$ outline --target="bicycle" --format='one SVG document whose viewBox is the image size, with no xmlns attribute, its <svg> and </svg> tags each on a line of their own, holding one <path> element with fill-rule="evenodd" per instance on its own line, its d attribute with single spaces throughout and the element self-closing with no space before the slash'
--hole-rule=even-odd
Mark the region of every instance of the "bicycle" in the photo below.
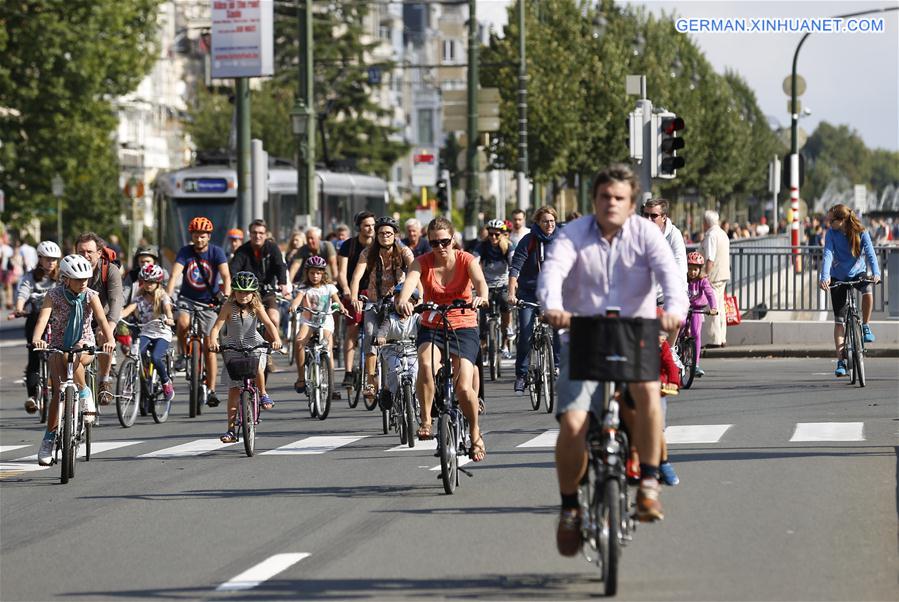
<svg viewBox="0 0 899 602">
<path fill-rule="evenodd" d="M 321 336 L 321 332 L 324 321 L 330 315 L 341 310 L 341 306 L 337 304 L 331 304 L 330 311 L 324 312 L 301 306 L 294 312 L 295 317 L 304 312 L 311 313 L 311 318 L 307 323 L 311 331 L 311 335 L 305 346 L 305 360 L 304 365 L 306 389 L 311 417 L 325 420 L 329 414 L 330 410 L 333 388 L 333 366 L 331 362 L 331 351 L 328 347 L 327 343 Z M 294 347 L 293 342 L 290 347 Z"/>
<path fill-rule="evenodd" d="M 499 299 L 505 296 L 507 289 L 503 287 L 489 288 L 489 305 L 486 314 L 487 358 L 490 371 L 490 380 L 494 381 L 501 377 L 501 365 L 503 344 L 502 319 Z"/>
<path fill-rule="evenodd" d="M 189 417 L 194 418 L 202 413 L 202 408 L 205 403 L 207 394 L 205 362 L 203 351 L 205 346 L 205 336 L 200 327 L 200 322 L 197 318 L 197 314 L 204 310 L 215 309 L 216 304 L 205 304 L 182 297 L 179 301 L 180 309 L 189 312 L 190 320 L 186 340 L 187 355 L 182 357 L 187 360 L 186 369 L 186 378 L 189 383 Z"/>
<path fill-rule="evenodd" d="M 46 355 L 53 353 L 64 355 L 66 360 L 66 380 L 60 384 L 57 415 L 59 420 L 53 455 L 53 464 L 61 460 L 61 469 L 60 480 L 62 484 L 67 484 L 69 480 L 75 476 L 75 462 L 79 447 L 83 443 L 85 447 L 85 461 L 90 461 L 92 425 L 84 420 L 84 408 L 80 398 L 78 388 L 74 381 L 75 359 L 82 353 L 94 354 L 96 349 L 93 345 L 74 348 L 65 348 L 49 347 L 39 350 Z"/>
<path fill-rule="evenodd" d="M 172 402 L 166 400 L 162 388 L 163 384 L 153 363 L 149 349 L 142 354 L 139 350 L 139 327 L 134 323 L 122 321 L 130 328 L 132 335 L 132 344 L 128 347 L 122 346 L 125 358 L 119 370 L 116 385 L 116 411 L 120 423 L 125 429 L 133 426 L 139 410 L 142 417 L 150 413 L 157 424 L 165 422 L 170 412 Z M 170 378 L 174 371 L 173 353 L 171 347 L 166 355 L 166 364 Z"/>
<path fill-rule="evenodd" d="M 852 281 L 836 281 L 831 283 L 829 287 L 831 289 L 842 287 L 848 287 L 846 316 L 844 320 L 844 357 L 847 361 L 847 366 L 850 378 L 850 386 L 858 382 L 859 387 L 866 387 L 866 377 L 864 363 L 864 357 L 866 352 L 860 316 L 856 300 L 856 295 L 850 290 L 859 284 L 874 283 L 872 279 L 864 278 Z"/>
<path fill-rule="evenodd" d="M 552 343 L 554 334 L 552 327 L 541 319 L 542 311 L 539 304 L 525 301 L 519 299 L 516 305 L 521 308 L 532 308 L 535 312 L 531 337 L 531 354 L 526 384 L 528 388 L 532 407 L 535 411 L 539 410 L 542 401 L 547 413 L 552 413 L 555 399 L 555 368 L 554 353 Z"/>
<path fill-rule="evenodd" d="M 434 378 L 435 384 L 434 403 L 438 409 L 437 446 L 437 454 L 440 458 L 441 473 L 440 477 L 446 494 L 452 494 L 460 483 L 459 476 L 460 471 L 472 478 L 472 473 L 459 466 L 459 455 L 469 455 L 472 449 L 468 422 L 458 403 L 454 390 L 452 364 L 449 349 L 449 334 L 451 330 L 447 316 L 448 311 L 455 309 L 472 309 L 471 304 L 457 299 L 450 304 L 440 305 L 430 302 L 421 303 L 412 310 L 417 313 L 432 311 L 440 314 L 443 331 L 443 347 L 441 351 L 441 365 Z"/>
<path fill-rule="evenodd" d="M 349 408 L 357 408 L 360 398 L 363 399 L 364 407 L 371 412 L 377 404 L 377 397 L 374 397 L 370 400 L 366 399 L 363 394 L 365 387 L 369 384 L 373 384 L 378 390 L 379 382 L 369 383 L 365 367 L 365 355 L 364 351 L 365 335 L 365 327 L 364 322 L 360 324 L 356 350 L 358 356 L 355 360 L 356 368 L 352 388 L 348 388 L 348 398 Z M 363 301 L 363 315 L 368 312 L 378 310 L 379 306 L 371 301 L 364 295 L 359 295 L 359 300 Z M 387 431 L 385 428 L 384 432 L 386 435 Z M 374 363 L 377 367 L 378 362 Z"/>
<path fill-rule="evenodd" d="M 255 441 L 256 427 L 259 423 L 260 409 L 259 393 L 255 381 L 259 365 L 260 356 L 253 352 L 262 349 L 267 353 L 272 353 L 270 343 L 266 342 L 255 346 L 248 347 L 229 345 L 221 345 L 221 351 L 227 350 L 240 352 L 244 356 L 232 359 L 226 363 L 226 369 L 231 379 L 243 382 L 240 392 L 235 429 L 235 434 L 242 432 L 246 455 L 251 458 L 255 453 Z"/>
<path fill-rule="evenodd" d="M 390 409 L 386 414 L 388 418 L 388 425 L 393 428 L 399 434 L 400 444 L 413 448 L 415 444 L 415 425 L 421 416 L 415 391 L 417 347 L 413 338 L 404 340 L 386 343 L 381 356 L 383 363 L 381 373 L 386 376 L 389 372 L 387 361 L 390 356 L 395 357 L 397 361 L 394 370 L 398 385 L 396 394 L 387 387 L 381 389 L 382 399 L 389 396 L 391 403 L 381 405 L 389 405 Z"/>
<path fill-rule="evenodd" d="M 697 359 L 695 345 L 695 338 L 691 331 L 691 319 L 693 315 L 698 313 L 706 315 L 710 315 L 709 310 L 701 310 L 689 308 L 686 319 L 679 332 L 673 350 L 681 362 L 680 378 L 681 384 L 680 389 L 689 389 L 692 385 L 695 379 L 697 364 Z"/>
</svg>

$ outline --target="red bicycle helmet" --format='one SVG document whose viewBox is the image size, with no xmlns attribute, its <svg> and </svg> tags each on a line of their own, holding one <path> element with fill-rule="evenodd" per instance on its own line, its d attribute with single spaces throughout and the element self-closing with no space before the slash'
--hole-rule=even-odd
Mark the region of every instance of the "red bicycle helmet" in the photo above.
<svg viewBox="0 0 899 602">
<path fill-rule="evenodd" d="M 143 281 L 161 283 L 164 278 L 164 272 L 162 267 L 156 264 L 147 264 L 140 269 L 139 276 L 139 280 Z"/>
<path fill-rule="evenodd" d="M 701 266 L 705 264 L 705 260 L 702 254 L 696 251 L 688 253 L 687 260 L 687 265 L 697 265 Z"/>
<path fill-rule="evenodd" d="M 325 269 L 327 265 L 325 259 L 319 256 L 315 255 L 308 258 L 306 264 L 306 269 Z"/>
<path fill-rule="evenodd" d="M 188 228 L 189 232 L 211 233 L 214 229 L 211 221 L 207 218 L 199 215 L 191 220 Z"/>
</svg>

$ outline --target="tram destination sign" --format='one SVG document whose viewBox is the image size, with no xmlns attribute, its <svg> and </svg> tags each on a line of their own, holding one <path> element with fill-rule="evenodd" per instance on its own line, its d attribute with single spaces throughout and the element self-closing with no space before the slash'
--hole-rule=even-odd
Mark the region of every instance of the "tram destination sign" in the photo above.
<svg viewBox="0 0 899 602">
<path fill-rule="evenodd" d="M 190 178 L 183 180 L 183 189 L 184 193 L 224 193 L 228 191 L 228 180 L 225 178 Z"/>
</svg>

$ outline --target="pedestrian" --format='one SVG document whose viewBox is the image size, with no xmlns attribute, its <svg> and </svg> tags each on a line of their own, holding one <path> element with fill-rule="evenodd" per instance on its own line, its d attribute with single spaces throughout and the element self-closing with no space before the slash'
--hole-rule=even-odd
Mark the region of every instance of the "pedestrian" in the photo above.
<svg viewBox="0 0 899 602">
<path fill-rule="evenodd" d="M 520 209 L 516 209 L 511 214 L 511 218 L 512 226 L 510 230 L 510 239 L 513 244 L 517 246 L 518 242 L 530 231 L 526 226 L 525 212 Z"/>
<path fill-rule="evenodd" d="M 769 234 L 770 229 L 768 225 L 766 216 L 761 216 L 760 221 L 755 230 L 757 236 L 761 237 Z"/>
<path fill-rule="evenodd" d="M 719 214 L 713 210 L 709 210 L 704 213 L 704 235 L 702 243 L 702 253 L 705 258 L 705 273 L 715 293 L 716 301 L 716 307 L 723 308 L 725 304 L 724 299 L 726 287 L 730 279 L 730 257 L 729 250 L 730 242 L 727 235 L 719 224 Z M 724 347 L 726 343 L 726 312 L 722 311 L 704 323 L 704 338 L 707 342 L 707 347 Z"/>
<path fill-rule="evenodd" d="M 401 242 L 412 250 L 414 257 L 418 257 L 423 254 L 431 250 L 426 238 L 422 236 L 422 226 L 419 220 L 415 218 L 410 218 L 404 224 L 407 235 Z"/>
<path fill-rule="evenodd" d="M 32 271 L 37 267 L 38 259 L 38 254 L 36 249 L 34 246 L 34 240 L 30 235 L 26 235 L 23 239 L 18 251 L 21 259 L 23 274 L 26 274 Z"/>
</svg>

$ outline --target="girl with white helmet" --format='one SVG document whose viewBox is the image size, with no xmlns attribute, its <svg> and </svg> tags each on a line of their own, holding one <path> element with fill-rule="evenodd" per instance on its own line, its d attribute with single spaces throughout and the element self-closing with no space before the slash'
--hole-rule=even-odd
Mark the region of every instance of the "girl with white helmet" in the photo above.
<svg viewBox="0 0 899 602">
<path fill-rule="evenodd" d="M 54 241 L 43 241 L 37 246 L 38 265 L 20 280 L 16 293 L 15 309 L 7 319 L 25 317 L 25 335 L 27 343 L 31 341 L 37 321 L 38 313 L 42 306 L 44 298 L 48 292 L 58 284 L 59 276 L 59 261 L 62 255 L 59 247 Z M 39 353 L 31 349 L 28 354 L 28 361 L 25 371 L 25 379 L 28 398 L 25 403 L 25 410 L 32 415 L 38 408 L 36 400 L 39 383 Z"/>
<path fill-rule="evenodd" d="M 167 403 L 174 399 L 174 388 L 165 360 L 172 337 L 171 327 L 175 324 L 172 313 L 172 301 L 161 285 L 165 276 L 162 266 L 150 263 L 143 266 L 138 274 L 139 290 L 132 302 L 122 310 L 122 319 L 135 312 L 140 330 L 140 339 L 139 346 L 141 357 L 149 348 L 153 363 L 163 385 L 163 392 Z"/>
<path fill-rule="evenodd" d="M 73 254 L 64 257 L 60 264 L 60 272 L 64 283 L 46 293 L 37 321 L 31 342 L 36 349 L 48 348 L 48 343 L 42 338 L 46 329 L 50 324 L 49 346 L 64 349 L 95 345 L 95 337 L 91 325 L 92 320 L 96 320 L 105 336 L 103 351 L 111 354 L 114 350 L 114 337 L 112 328 L 107 320 L 98 293 L 88 287 L 88 279 L 94 274 L 90 262 L 82 256 Z M 75 365 L 74 380 L 79 389 L 79 398 L 85 409 L 85 421 L 92 422 L 97 411 L 90 389 L 86 386 L 84 368 L 93 361 L 93 354 L 82 353 Z M 50 403 L 46 432 L 38 454 L 38 463 L 43 466 L 50 465 L 58 423 L 58 404 Z M 58 399 L 61 379 L 65 372 L 65 358 L 59 354 L 52 354 L 50 358 L 50 371 L 53 394 L 51 400 Z"/>
</svg>

